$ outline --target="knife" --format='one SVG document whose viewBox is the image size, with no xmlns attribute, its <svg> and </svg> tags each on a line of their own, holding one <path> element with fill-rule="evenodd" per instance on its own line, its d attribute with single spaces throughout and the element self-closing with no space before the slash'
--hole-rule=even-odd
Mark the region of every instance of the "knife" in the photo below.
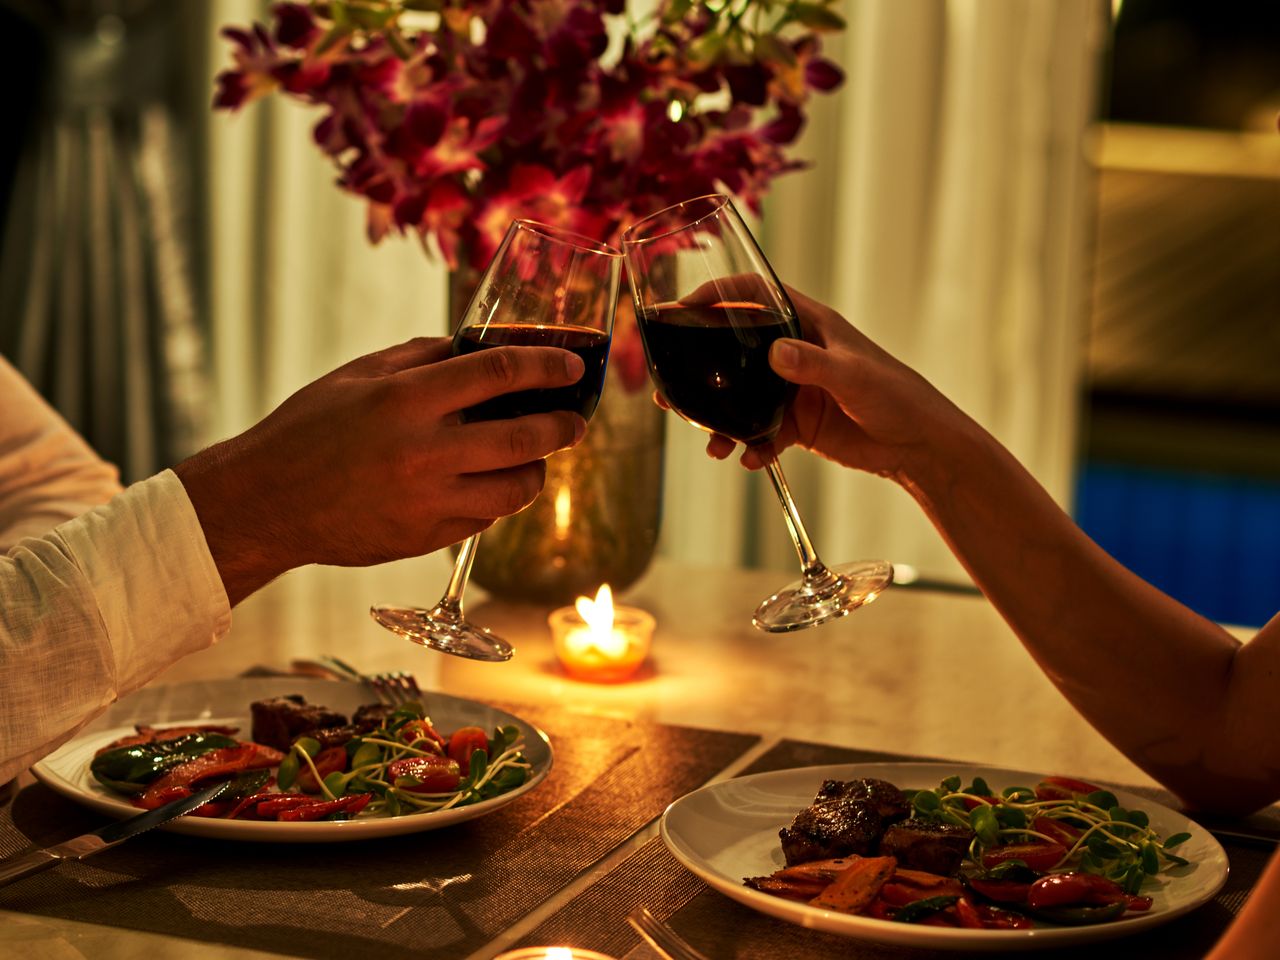
<svg viewBox="0 0 1280 960">
<path fill-rule="evenodd" d="M 79 860 L 107 849 L 143 832 L 186 814 L 217 797 L 229 787 L 231 781 L 223 781 L 204 788 L 188 797 L 173 801 L 160 807 L 114 823 L 56 845 L 0 862 L 0 886 L 51 867 L 64 860 Z"/>
</svg>

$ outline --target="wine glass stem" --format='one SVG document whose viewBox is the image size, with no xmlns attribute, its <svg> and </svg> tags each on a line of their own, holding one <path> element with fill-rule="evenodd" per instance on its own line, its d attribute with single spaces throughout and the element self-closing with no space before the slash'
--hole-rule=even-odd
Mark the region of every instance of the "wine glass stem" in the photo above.
<svg viewBox="0 0 1280 960">
<path fill-rule="evenodd" d="M 775 454 L 770 453 L 766 460 L 765 466 L 779 500 L 783 508 L 785 519 L 800 561 L 803 576 L 807 579 L 823 576 L 826 572 L 826 567 L 818 556 L 807 533 L 791 494 L 780 464 Z"/>
<path fill-rule="evenodd" d="M 480 534 L 475 534 L 463 541 L 444 595 L 436 608 L 445 611 L 454 618 L 460 621 L 463 617 L 463 592 L 468 581 Z"/>
</svg>

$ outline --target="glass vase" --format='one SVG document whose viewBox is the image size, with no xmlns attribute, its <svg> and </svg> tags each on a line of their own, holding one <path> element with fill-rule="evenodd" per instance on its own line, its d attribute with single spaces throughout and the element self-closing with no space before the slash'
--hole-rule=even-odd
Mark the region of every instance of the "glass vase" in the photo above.
<svg viewBox="0 0 1280 960">
<path fill-rule="evenodd" d="M 665 415 L 653 401 L 641 343 L 629 295 L 619 301 L 605 387 L 584 439 L 577 447 L 548 457 L 545 487 L 533 503 L 518 514 L 499 520 L 485 532 L 470 578 L 495 598 L 557 606 L 571 603 L 579 596 L 593 597 L 601 584 L 608 583 L 614 592 L 622 592 L 643 574 L 653 557 L 660 529 Z M 478 275 L 461 268 L 450 276 L 449 301 L 451 330 L 468 303 Z"/>
</svg>

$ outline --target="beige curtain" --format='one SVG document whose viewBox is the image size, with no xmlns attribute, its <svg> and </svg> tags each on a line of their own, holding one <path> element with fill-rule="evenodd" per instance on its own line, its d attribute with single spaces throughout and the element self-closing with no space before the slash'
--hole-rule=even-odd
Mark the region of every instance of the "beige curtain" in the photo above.
<svg viewBox="0 0 1280 960">
<path fill-rule="evenodd" d="M 781 277 L 832 305 L 893 353 L 919 370 L 1003 441 L 1065 506 L 1070 496 L 1085 321 L 1083 295 L 1092 195 L 1082 146 L 1092 116 L 1106 9 L 1085 0 L 864 0 L 845 6 L 851 29 L 827 44 L 848 72 L 845 86 L 834 96 L 817 100 L 801 149 L 814 168 L 779 182 L 766 207 L 760 238 Z M 796 563 L 775 498 L 762 479 L 705 459 L 703 437 L 690 429 L 670 430 L 664 552 L 711 562 L 732 560 L 792 570 Z M 782 458 L 816 546 L 828 562 L 878 557 L 912 565 L 927 578 L 964 580 L 964 573 L 910 498 L 889 482 L 836 467 L 798 450 Z"/>
<path fill-rule="evenodd" d="M 831 303 L 894 353 L 921 370 L 1011 447 L 1062 502 L 1067 500 L 1073 457 L 1089 190 L 1081 143 L 1091 112 L 1105 7 L 1087 0 L 863 0 L 845 6 L 851 29 L 828 39 L 828 52 L 843 62 L 849 78 L 840 93 L 816 99 L 800 153 L 814 161 L 813 169 L 779 181 L 759 226 L 761 239 L 782 278 Z M 309 138 L 316 117 L 297 104 L 270 99 L 234 116 L 218 113 L 209 117 L 213 347 L 219 397 L 216 422 L 222 435 L 241 429 L 309 380 L 351 357 L 417 334 L 444 332 L 445 273 L 411 241 L 365 242 L 362 204 L 335 189 L 332 172 Z M 794 568 L 795 561 L 777 504 L 763 479 L 704 457 L 705 436 L 684 424 L 671 423 L 661 553 L 684 561 Z M 818 548 L 829 562 L 879 556 L 916 566 L 927 576 L 959 578 L 959 567 L 904 494 L 882 480 L 841 470 L 795 450 L 783 460 Z M 227 44 L 215 36 L 218 26 L 264 18 L 264 5 L 250 0 L 209 0 L 210 61 L 216 71 L 227 63 Z"/>
</svg>

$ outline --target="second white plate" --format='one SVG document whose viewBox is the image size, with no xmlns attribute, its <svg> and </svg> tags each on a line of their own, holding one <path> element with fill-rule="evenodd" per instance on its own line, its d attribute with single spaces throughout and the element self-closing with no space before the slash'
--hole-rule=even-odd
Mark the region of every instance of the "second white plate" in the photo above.
<svg viewBox="0 0 1280 960">
<path fill-rule="evenodd" d="M 1192 836 L 1176 851 L 1192 865 L 1163 872 L 1142 890 L 1153 898 L 1151 910 L 1093 926 L 1063 927 L 1044 924 L 1028 930 L 971 930 L 898 923 L 831 911 L 746 888 L 743 878 L 770 874 L 785 865 L 778 834 L 812 800 L 825 779 L 881 778 L 902 788 L 933 788 L 948 775 L 959 775 L 965 783 L 980 775 L 997 791 L 1011 785 L 1034 786 L 1044 775 L 1030 772 L 955 764 L 917 763 L 880 763 L 824 766 L 775 771 L 710 784 L 674 802 L 662 816 L 661 835 L 670 852 L 692 872 L 725 895 L 760 912 L 808 928 L 882 943 L 950 950 L 993 952 L 1055 947 L 1126 936 L 1166 922 L 1207 902 L 1226 882 L 1228 866 L 1225 850 L 1207 831 L 1174 810 L 1121 790 L 1112 791 L 1123 806 L 1147 811 L 1153 829 L 1165 837 L 1186 831 Z"/>
</svg>

